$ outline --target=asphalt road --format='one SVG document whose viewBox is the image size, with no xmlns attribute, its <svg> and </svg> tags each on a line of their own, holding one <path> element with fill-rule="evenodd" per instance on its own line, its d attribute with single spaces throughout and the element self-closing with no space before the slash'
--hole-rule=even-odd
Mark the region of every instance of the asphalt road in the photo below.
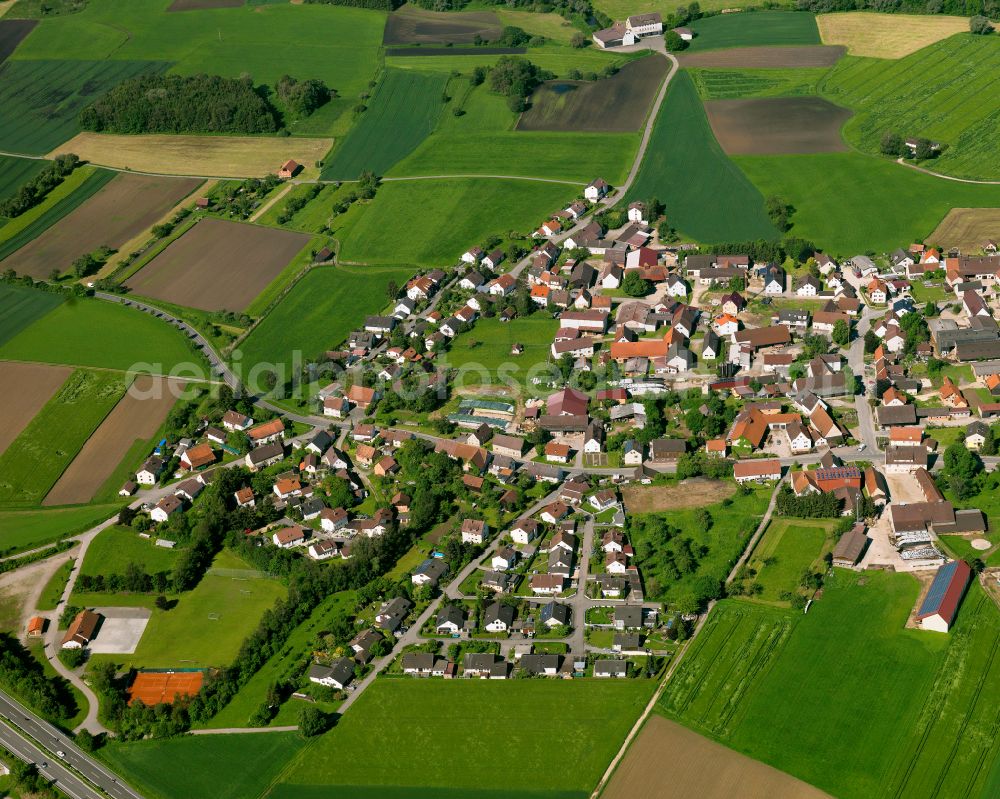
<svg viewBox="0 0 1000 799">
<path fill-rule="evenodd" d="M 71 737 L 38 717 L 4 692 L 0 692 L 0 717 L 6 723 L 0 723 L 0 743 L 19 757 L 38 766 L 41 773 L 54 780 L 59 788 L 74 799 L 104 799 L 104 794 L 113 799 L 144 799 L 141 795 L 124 783 L 111 771 L 78 747 Z M 101 789 L 102 794 L 86 783 L 84 779 Z M 65 752 L 62 759 L 56 756 L 57 751 Z M 8 720 L 19 729 L 13 729 L 7 724 Z"/>
</svg>

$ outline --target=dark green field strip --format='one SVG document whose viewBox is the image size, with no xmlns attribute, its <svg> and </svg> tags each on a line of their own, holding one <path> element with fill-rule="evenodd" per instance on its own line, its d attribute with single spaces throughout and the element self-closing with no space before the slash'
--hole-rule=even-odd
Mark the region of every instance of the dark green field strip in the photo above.
<svg viewBox="0 0 1000 799">
<path fill-rule="evenodd" d="M 27 159 L 4 156 L 0 156 L 0 201 L 15 195 L 19 189 L 23 185 L 49 165 L 49 162 L 43 160 Z"/>
<path fill-rule="evenodd" d="M 56 203 L 34 221 L 9 239 L 0 243 L 0 262 L 34 239 L 51 226 L 89 199 L 114 178 L 118 173 L 110 170 L 96 169 L 76 191 Z"/>
<path fill-rule="evenodd" d="M 334 150 L 332 159 L 322 172 L 322 179 L 356 179 L 362 171 L 367 170 L 382 175 L 416 148 L 434 129 L 443 107 L 442 98 L 449 78 L 446 73 L 409 71 L 388 69 L 367 111 L 345 140 Z"/>
<path fill-rule="evenodd" d="M 170 67 L 169 62 L 115 60 L 105 61 L 32 60 L 9 60 L 0 66 L 0 108 L 5 109 L 0 122 L 0 150 L 38 155 L 47 153 L 80 132 L 76 120 L 80 110 L 122 81 L 149 71 L 163 72 Z"/>
<path fill-rule="evenodd" d="M 702 242 L 740 241 L 777 238 L 777 232 L 765 214 L 763 195 L 725 154 L 714 137 L 692 80 L 683 69 L 673 80 L 654 127 L 651 140 L 636 180 L 628 192 L 626 201 L 658 198 L 665 204 L 668 222 L 680 232 Z"/>
<path fill-rule="evenodd" d="M 5 343 L 29 325 L 46 314 L 64 301 L 65 297 L 62 293 L 46 292 L 0 283 L 0 344 Z"/>
<path fill-rule="evenodd" d="M 821 42 L 814 14 L 805 12 L 773 11 L 761 11 L 736 14 L 725 14 L 699 19 L 688 26 L 697 34 L 689 46 L 691 51 L 736 47 L 793 45 L 817 45 Z"/>
</svg>

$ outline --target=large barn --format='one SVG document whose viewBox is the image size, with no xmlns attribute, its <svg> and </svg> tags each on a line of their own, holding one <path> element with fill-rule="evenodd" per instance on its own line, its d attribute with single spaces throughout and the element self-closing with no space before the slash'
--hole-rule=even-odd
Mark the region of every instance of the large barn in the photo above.
<svg viewBox="0 0 1000 799">
<path fill-rule="evenodd" d="M 939 568 L 925 598 L 918 611 L 916 618 L 922 629 L 947 633 L 953 621 L 971 576 L 971 569 L 965 561 L 955 560 Z"/>
</svg>

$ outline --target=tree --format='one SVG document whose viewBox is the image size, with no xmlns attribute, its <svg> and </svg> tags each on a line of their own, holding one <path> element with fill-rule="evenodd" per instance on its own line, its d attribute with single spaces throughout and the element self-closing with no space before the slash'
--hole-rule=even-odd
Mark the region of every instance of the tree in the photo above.
<svg viewBox="0 0 1000 799">
<path fill-rule="evenodd" d="M 926 317 L 935 317 L 938 313 L 938 308 L 934 302 L 928 301 L 925 305 L 923 309 L 923 315 Z"/>
<path fill-rule="evenodd" d="M 791 226 L 791 217 L 794 210 L 792 206 L 776 195 L 772 195 L 766 199 L 765 204 L 766 211 L 772 223 L 779 231 L 784 232 L 789 230 Z"/>
<path fill-rule="evenodd" d="M 981 15 L 971 16 L 969 23 L 969 28 L 971 33 L 979 35 L 987 35 L 992 33 L 994 29 L 988 18 Z"/>
<path fill-rule="evenodd" d="M 386 295 L 390 301 L 395 300 L 399 292 L 399 286 L 395 280 L 389 280 L 386 286 Z"/>
<path fill-rule="evenodd" d="M 319 735 L 326 731 L 329 725 L 329 720 L 328 716 L 316 707 L 308 704 L 300 713 L 299 720 L 299 731 L 302 736 L 307 738 Z"/>
<path fill-rule="evenodd" d="M 840 346 L 845 346 L 849 343 L 850 337 L 850 326 L 844 319 L 839 319 L 834 326 L 831 335 L 833 341 Z"/>
<path fill-rule="evenodd" d="M 864 350 L 866 354 L 872 354 L 878 347 L 880 343 L 880 340 L 876 334 L 870 330 L 864 335 Z"/>
<path fill-rule="evenodd" d="M 641 297 L 645 296 L 649 293 L 651 286 L 649 281 L 641 277 L 637 271 L 629 271 L 625 275 L 622 281 L 621 286 L 622 291 L 629 296 L 634 297 Z"/>
<path fill-rule="evenodd" d="M 571 46 L 578 49 L 586 47 L 589 43 L 589 39 L 581 33 L 579 32 L 573 34 L 570 42 Z"/>
<path fill-rule="evenodd" d="M 927 160 L 934 157 L 935 153 L 935 149 L 931 141 L 925 138 L 919 138 L 916 142 L 914 155 L 917 161 Z"/>
<path fill-rule="evenodd" d="M 902 156 L 906 150 L 902 136 L 894 131 L 888 130 L 883 133 L 880 143 L 880 149 L 883 154 L 887 156 L 896 157 Z"/>
<path fill-rule="evenodd" d="M 161 594 L 156 597 L 155 602 L 156 608 L 162 611 L 169 609 L 169 600 L 163 595 Z"/>
<path fill-rule="evenodd" d="M 681 38 L 681 36 L 671 29 L 664 32 L 664 41 L 667 52 L 676 52 L 685 50 L 689 46 L 689 42 Z"/>
</svg>

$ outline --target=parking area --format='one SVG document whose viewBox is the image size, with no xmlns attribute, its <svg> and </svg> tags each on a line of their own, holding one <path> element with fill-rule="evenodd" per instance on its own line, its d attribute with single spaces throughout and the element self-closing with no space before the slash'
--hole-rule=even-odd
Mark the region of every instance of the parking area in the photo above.
<svg viewBox="0 0 1000 799">
<path fill-rule="evenodd" d="M 104 617 L 96 637 L 89 644 L 90 652 L 97 654 L 131 654 L 135 652 L 151 616 L 151 610 L 144 608 L 116 607 L 98 607 L 93 610 Z"/>
</svg>

